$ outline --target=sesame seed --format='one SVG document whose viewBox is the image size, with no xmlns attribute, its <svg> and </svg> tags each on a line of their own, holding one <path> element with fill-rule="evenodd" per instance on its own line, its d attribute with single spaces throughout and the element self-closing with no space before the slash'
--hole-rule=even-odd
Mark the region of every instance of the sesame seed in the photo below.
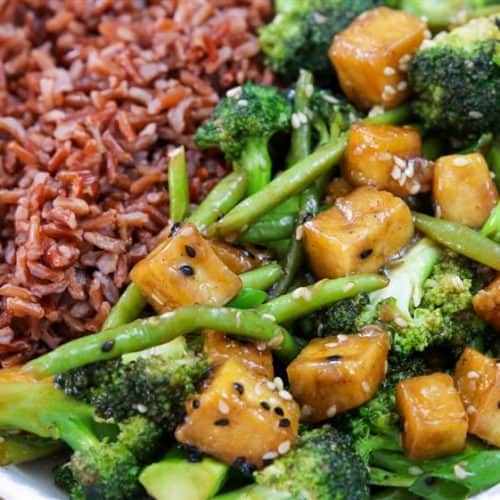
<svg viewBox="0 0 500 500">
<path fill-rule="evenodd" d="M 147 412 L 148 408 L 144 405 L 142 404 L 138 404 L 137 403 L 136 408 L 139 412 L 143 414 Z"/>
<path fill-rule="evenodd" d="M 333 404 L 328 408 L 326 413 L 327 417 L 331 418 L 335 416 L 337 412 L 337 408 L 335 404 Z"/>
<path fill-rule="evenodd" d="M 262 313 L 262 318 L 267 319 L 271 321 L 276 321 L 276 319 L 274 315 L 268 313 L 264 313 L 263 315 Z M 265 344 L 262 345 L 264 345 L 264 349 L 261 350 L 263 350 L 267 349 L 266 348 Z M 259 350 L 258 346 L 257 345 L 257 350 Z"/>
<path fill-rule="evenodd" d="M 269 400 L 270 405 L 274 407 L 278 405 L 280 401 L 275 397 L 270 397 Z"/>
<path fill-rule="evenodd" d="M 381 161 L 388 161 L 392 160 L 393 157 L 391 153 L 387 152 L 383 152 L 378 155 L 378 159 Z"/>
<path fill-rule="evenodd" d="M 244 388 L 243 384 L 242 384 L 238 382 L 234 382 L 233 385 L 233 386 L 237 392 L 241 395 L 244 393 Z"/>
<path fill-rule="evenodd" d="M 454 464 L 453 470 L 456 477 L 460 479 L 464 479 L 472 475 L 471 473 L 466 471 L 460 464 L 456 464 L 455 466 Z"/>
<path fill-rule="evenodd" d="M 398 83 L 396 87 L 398 91 L 403 91 L 407 89 L 408 85 L 409 84 L 405 81 L 402 81 Z"/>
<path fill-rule="evenodd" d="M 241 86 L 237 86 L 230 89 L 226 92 L 226 96 L 231 98 L 235 98 L 235 99 L 240 97 L 242 93 L 242 88 Z"/>
<path fill-rule="evenodd" d="M 396 90 L 394 86 L 390 85 L 385 85 L 383 89 L 383 93 L 390 96 L 396 94 Z"/>
<path fill-rule="evenodd" d="M 467 158 L 462 157 L 458 156 L 453 159 L 453 164 L 456 166 L 462 167 L 467 165 L 469 163 Z"/>
<path fill-rule="evenodd" d="M 396 317 L 394 320 L 394 322 L 397 326 L 404 327 L 408 326 L 407 322 L 402 318 L 400 317 Z"/>
<path fill-rule="evenodd" d="M 337 336 L 338 342 L 344 342 L 348 340 L 348 336 L 343 334 L 340 334 Z"/>
<path fill-rule="evenodd" d="M 262 352 L 266 350 L 267 348 L 267 344 L 268 343 L 260 341 L 262 342 L 258 342 L 255 344 L 257 351 Z M 263 314 L 263 317 L 268 316 L 272 316 L 269 314 Z M 273 317 L 273 321 L 275 321 L 274 315 Z M 269 317 L 268 319 L 270 319 Z"/>
<path fill-rule="evenodd" d="M 342 289 L 345 292 L 347 292 L 353 288 L 354 288 L 355 284 L 354 283 L 350 281 L 345 284 Z M 373 251 L 369 250 L 370 254 Z M 366 257 L 361 257 L 364 258 Z"/>
<path fill-rule="evenodd" d="M 299 287 L 292 292 L 291 296 L 295 299 L 302 299 L 306 301 L 310 301 L 312 298 L 312 293 L 308 288 L 304 287 Z"/>
<path fill-rule="evenodd" d="M 273 460 L 278 457 L 278 455 L 277 453 L 273 451 L 269 451 L 262 456 L 262 460 L 265 461 L 269 460 Z"/>
<path fill-rule="evenodd" d="M 298 129 L 301 125 L 301 121 L 299 117 L 296 113 L 293 113 L 291 119 L 291 123 L 293 128 Z"/>
<path fill-rule="evenodd" d="M 280 444 L 278 447 L 278 452 L 282 455 L 286 454 L 290 449 L 291 445 L 290 441 L 285 441 L 281 443 Z"/>
<path fill-rule="evenodd" d="M 403 172 L 402 175 L 398 182 L 400 186 L 402 186 L 406 183 L 407 179 L 407 177 Z"/>
<path fill-rule="evenodd" d="M 273 391 L 276 390 L 276 387 L 274 383 L 270 381 L 267 381 L 266 384 L 268 388 L 269 389 Z"/>
<path fill-rule="evenodd" d="M 389 76 L 395 75 L 396 73 L 396 72 L 395 68 L 388 66 L 386 66 L 383 71 L 384 75 Z"/>
<path fill-rule="evenodd" d="M 229 414 L 230 410 L 230 409 L 227 403 L 222 400 L 220 400 L 218 404 L 218 408 L 221 413 L 224 414 Z"/>
<path fill-rule="evenodd" d="M 414 164 L 412 163 L 408 163 L 406 168 L 405 171 L 405 175 L 409 178 L 413 177 L 415 175 L 415 171 Z"/>
<path fill-rule="evenodd" d="M 363 381 L 361 385 L 364 392 L 369 393 L 371 389 L 369 383 L 367 381 Z"/>
<path fill-rule="evenodd" d="M 302 240 L 303 236 L 303 233 L 304 229 L 303 225 L 298 225 L 296 229 L 295 235 L 295 239 L 299 241 Z"/>
<path fill-rule="evenodd" d="M 245 99 L 240 99 L 237 103 L 238 106 L 242 107 L 246 107 L 248 105 L 248 101 Z"/>
<path fill-rule="evenodd" d="M 467 374 L 467 378 L 470 379 L 478 379 L 480 376 L 478 372 L 474 371 L 469 371 Z"/>
<path fill-rule="evenodd" d="M 276 406 L 274 409 L 274 412 L 279 416 L 284 416 L 284 411 L 280 406 Z"/>
<path fill-rule="evenodd" d="M 408 469 L 409 474 L 416 476 L 423 474 L 424 470 L 417 466 L 410 466 Z"/>
<path fill-rule="evenodd" d="M 397 181 L 398 180 L 401 178 L 402 172 L 398 166 L 396 166 L 392 169 L 391 173 L 391 177 L 395 180 Z"/>
<path fill-rule="evenodd" d="M 263 409 L 267 411 L 271 408 L 268 402 L 266 401 L 262 401 L 261 400 L 260 405 Z"/>
<path fill-rule="evenodd" d="M 280 390 L 279 393 L 278 393 L 281 398 L 285 400 L 292 400 L 293 398 L 291 394 L 288 391 L 284 390 Z"/>
<path fill-rule="evenodd" d="M 179 267 L 179 271 L 185 276 L 193 276 L 194 274 L 194 270 L 192 266 L 188 265 L 182 265 Z"/>
<path fill-rule="evenodd" d="M 378 116 L 384 113 L 385 111 L 384 107 L 380 106 L 381 105 L 377 105 L 373 107 L 369 110 L 368 117 L 373 117 Z"/>
<path fill-rule="evenodd" d="M 409 193 L 413 195 L 418 193 L 420 191 L 421 187 L 420 183 L 416 182 L 413 182 L 411 186 L 410 185 Z"/>
<path fill-rule="evenodd" d="M 404 169 L 407 167 L 407 163 L 404 159 L 397 156 L 393 156 L 394 163 L 401 168 Z"/>
<path fill-rule="evenodd" d="M 279 377 L 275 377 L 273 380 L 274 383 L 276 388 L 279 390 L 283 390 L 284 389 L 284 385 L 282 379 Z"/>
<path fill-rule="evenodd" d="M 214 425 L 217 426 L 225 426 L 229 425 L 229 419 L 225 418 L 221 418 L 214 421 Z"/>
<path fill-rule="evenodd" d="M 384 367 L 384 375 L 387 374 L 388 368 L 389 367 L 388 362 L 389 361 L 385 360 Z"/>
<path fill-rule="evenodd" d="M 189 257 L 193 258 L 196 256 L 196 252 L 194 248 L 192 246 L 186 245 L 185 244 L 185 249 L 186 253 Z"/>
<path fill-rule="evenodd" d="M 327 343 L 326 342 L 325 347 L 330 348 L 334 348 L 338 346 L 337 342 L 329 342 L 331 343 Z"/>
<path fill-rule="evenodd" d="M 304 89 L 304 93 L 306 97 L 310 98 L 313 94 L 314 90 L 314 86 L 311 84 L 307 84 Z"/>
<path fill-rule="evenodd" d="M 469 405 L 467 408 L 467 412 L 468 414 L 472 414 L 477 412 L 477 410 L 473 405 Z"/>
<path fill-rule="evenodd" d="M 284 419 L 280 419 L 278 426 L 281 428 L 285 428 L 290 427 L 291 423 L 289 419 L 287 418 L 282 418 Z"/>
<path fill-rule="evenodd" d="M 104 342 L 101 347 L 101 351 L 105 353 L 110 352 L 113 348 L 115 344 L 115 341 L 113 340 L 108 340 Z"/>
</svg>

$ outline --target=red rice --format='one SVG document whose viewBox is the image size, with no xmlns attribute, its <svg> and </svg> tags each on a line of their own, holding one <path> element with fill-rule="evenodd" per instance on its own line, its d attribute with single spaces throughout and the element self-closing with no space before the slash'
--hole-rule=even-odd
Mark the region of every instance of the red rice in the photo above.
<svg viewBox="0 0 500 500">
<path fill-rule="evenodd" d="M 166 188 L 167 153 L 170 146 L 184 144 L 188 149 L 191 200 L 196 204 L 228 169 L 217 155 L 198 152 L 192 144 L 192 132 L 210 114 L 219 96 L 227 89 L 249 79 L 270 84 L 273 76 L 261 65 L 255 30 L 272 13 L 269 0 L 5 0 L 0 1 L 0 181 L 0 359 L 3 366 L 14 365 L 57 346 L 67 339 L 98 330 L 128 280 L 128 270 L 154 246 L 155 238 L 167 223 L 168 194 Z"/>
</svg>

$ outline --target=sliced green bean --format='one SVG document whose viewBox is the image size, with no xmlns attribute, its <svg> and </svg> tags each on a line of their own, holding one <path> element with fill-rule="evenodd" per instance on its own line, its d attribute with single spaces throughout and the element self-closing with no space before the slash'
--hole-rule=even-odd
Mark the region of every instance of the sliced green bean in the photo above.
<svg viewBox="0 0 500 500">
<path fill-rule="evenodd" d="M 92 363 L 118 357 L 124 354 L 137 351 L 168 342 L 184 334 L 208 328 L 254 340 L 268 342 L 269 346 L 275 350 L 277 354 L 286 360 L 293 358 L 297 353 L 298 348 L 292 336 L 283 328 L 253 311 L 230 308 L 222 308 L 203 305 L 194 305 L 176 309 L 158 316 L 137 320 L 131 323 L 71 341 L 25 365 L 23 370 L 31 372 L 40 377 L 50 376 Z"/>
<path fill-rule="evenodd" d="M 493 140 L 493 134 L 490 132 L 483 134 L 472 144 L 462 150 L 461 150 L 459 154 L 467 154 L 476 152 L 480 152 L 486 147 L 490 145 Z"/>
<path fill-rule="evenodd" d="M 289 214 L 278 215 L 273 218 L 263 218 L 251 226 L 239 239 L 242 242 L 256 244 L 265 244 L 270 241 L 274 241 L 289 238 L 293 233 L 297 220 L 297 213 L 291 213 Z"/>
<path fill-rule="evenodd" d="M 347 134 L 343 134 L 336 140 L 318 149 L 306 158 L 282 173 L 261 190 L 241 202 L 216 224 L 210 227 L 208 231 L 209 235 L 234 236 L 246 230 L 248 226 L 292 195 L 303 190 L 321 175 L 331 169 L 340 159 L 345 149 L 347 141 Z"/>
<path fill-rule="evenodd" d="M 189 183 L 185 152 L 185 148 L 181 146 L 172 151 L 169 156 L 168 177 L 169 202 L 170 210 L 169 212 L 170 218 L 173 222 L 182 222 L 189 212 L 190 205 L 189 194 Z"/>
<path fill-rule="evenodd" d="M 247 180 L 246 173 L 242 170 L 236 170 L 220 181 L 210 192 L 188 219 L 192 223 L 197 226 L 200 231 L 204 232 L 206 228 L 228 212 L 243 199 L 246 193 L 247 185 Z"/>
<path fill-rule="evenodd" d="M 496 242 L 496 243 L 500 243 L 500 202 L 498 202 L 496 206 L 492 211 L 490 215 L 481 230 L 481 235 L 490 239 Z"/>
<path fill-rule="evenodd" d="M 481 235 L 480 233 L 458 223 L 435 218 L 424 214 L 414 212 L 413 215 L 416 228 L 439 243 L 448 248 L 471 259 L 490 267 L 496 270 L 500 271 L 500 245 Z"/>
<path fill-rule="evenodd" d="M 487 159 L 488 165 L 494 176 L 494 179 L 498 189 L 500 189 L 500 138 L 497 139 L 491 148 L 487 155 Z"/>
<path fill-rule="evenodd" d="M 237 296 L 228 303 L 226 307 L 233 307 L 239 309 L 249 309 L 254 308 L 262 304 L 266 301 L 268 296 L 267 293 L 262 290 L 251 288 L 244 287 L 240 291 Z"/>
<path fill-rule="evenodd" d="M 363 123 L 372 124 L 389 124 L 393 125 L 404 124 L 408 122 L 412 115 L 410 105 L 408 104 L 404 104 L 400 106 L 386 111 L 374 116 L 364 118 L 362 121 Z"/>
<path fill-rule="evenodd" d="M 111 310 L 102 327 L 103 330 L 114 328 L 128 323 L 136 319 L 140 314 L 146 305 L 147 303 L 146 299 L 143 295 L 138 286 L 133 283 L 130 283 Z"/>
<path fill-rule="evenodd" d="M 336 279 L 324 279 L 310 286 L 302 287 L 297 289 L 292 292 L 274 299 L 258 307 L 256 312 L 269 315 L 278 323 L 285 323 L 311 313 L 334 302 L 344 299 L 352 297 L 360 293 L 368 293 L 385 287 L 388 283 L 388 279 L 382 275 L 370 274 L 360 274 L 358 275 L 352 275 Z"/>
<path fill-rule="evenodd" d="M 265 265 L 246 272 L 239 275 L 244 288 L 250 288 L 264 290 L 268 289 L 271 285 L 279 279 L 283 272 L 281 266 L 276 263 L 271 263 L 266 265 Z"/>
</svg>

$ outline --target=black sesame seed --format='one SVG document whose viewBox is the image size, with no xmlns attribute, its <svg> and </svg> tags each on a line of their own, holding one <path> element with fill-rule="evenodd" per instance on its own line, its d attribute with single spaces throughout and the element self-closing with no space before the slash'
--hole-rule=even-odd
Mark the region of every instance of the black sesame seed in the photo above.
<svg viewBox="0 0 500 500">
<path fill-rule="evenodd" d="M 214 423 L 215 426 L 225 426 L 229 425 L 229 419 L 225 418 L 222 418 L 215 420 Z"/>
<path fill-rule="evenodd" d="M 194 275 L 194 268 L 189 265 L 181 265 L 179 269 L 182 274 L 186 276 L 190 276 Z"/>
<path fill-rule="evenodd" d="M 178 230 L 181 226 L 181 223 L 177 222 L 173 224 L 170 231 L 169 236 L 170 237 L 174 236 Z"/>
<path fill-rule="evenodd" d="M 186 245 L 185 244 L 185 249 L 186 253 L 189 257 L 194 258 L 196 255 L 196 251 L 192 246 Z"/>
<path fill-rule="evenodd" d="M 270 407 L 269 403 L 265 401 L 261 401 L 260 404 L 261 407 L 266 410 L 270 410 L 271 407 Z"/>
<path fill-rule="evenodd" d="M 284 416 L 284 410 L 280 407 L 279 406 L 274 408 L 274 412 L 279 416 Z"/>
<path fill-rule="evenodd" d="M 200 402 L 198 399 L 194 399 L 192 402 L 192 407 L 193 409 L 197 409 L 199 408 L 201 403 Z"/>
<path fill-rule="evenodd" d="M 362 251 L 360 255 L 361 259 L 365 259 L 369 257 L 373 252 L 373 249 L 367 249 L 363 251 Z"/>
<path fill-rule="evenodd" d="M 431 476 L 429 476 L 424 479 L 424 480 L 427 486 L 432 486 L 435 482 L 436 481 L 435 477 Z"/>
<path fill-rule="evenodd" d="M 254 464 L 247 462 L 245 457 L 237 457 L 233 463 L 233 466 L 239 470 L 243 475 L 247 476 L 251 476 L 256 469 L 256 467 Z"/>
<path fill-rule="evenodd" d="M 237 392 L 241 395 L 244 393 L 244 386 L 240 383 L 237 382 L 233 383 L 233 386 Z"/>
<path fill-rule="evenodd" d="M 109 352 L 113 349 L 115 342 L 114 340 L 108 340 L 104 342 L 101 347 L 102 352 L 106 352 L 105 353 Z"/>
<path fill-rule="evenodd" d="M 342 360 L 342 356 L 340 355 L 331 355 L 326 357 L 326 361 L 332 363 L 338 362 Z"/>
<path fill-rule="evenodd" d="M 287 418 L 282 418 L 284 419 L 280 419 L 279 423 L 279 427 L 284 427 L 282 428 L 289 427 L 290 427 L 291 423 L 289 419 Z"/>
<path fill-rule="evenodd" d="M 203 454 L 197 450 L 190 452 L 187 456 L 187 461 L 190 463 L 198 463 L 202 461 L 203 459 Z"/>
</svg>

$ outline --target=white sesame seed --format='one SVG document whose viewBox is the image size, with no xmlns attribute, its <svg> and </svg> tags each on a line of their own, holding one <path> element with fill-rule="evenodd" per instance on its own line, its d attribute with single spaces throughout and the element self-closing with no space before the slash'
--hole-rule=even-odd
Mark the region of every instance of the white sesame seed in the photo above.
<svg viewBox="0 0 500 500">
<path fill-rule="evenodd" d="M 297 129 L 301 126 L 301 122 L 300 119 L 296 113 L 293 113 L 291 117 L 291 123 L 293 128 Z"/>
<path fill-rule="evenodd" d="M 354 283 L 350 281 L 351 282 L 347 282 L 342 289 L 345 292 L 347 292 L 352 289 L 355 285 Z"/>
<path fill-rule="evenodd" d="M 136 408 L 139 412 L 143 414 L 147 412 L 148 408 L 144 405 L 142 404 L 138 404 L 136 407 Z"/>
<path fill-rule="evenodd" d="M 285 441 L 281 443 L 280 444 L 278 447 L 278 452 L 282 455 L 286 454 L 290 449 L 291 445 L 290 441 Z"/>
<path fill-rule="evenodd" d="M 306 97 L 310 98 L 313 94 L 314 90 L 314 86 L 311 84 L 307 84 L 304 89 L 304 94 L 305 92 Z"/>
<path fill-rule="evenodd" d="M 396 72 L 395 68 L 388 66 L 386 66 L 383 71 L 384 75 L 389 76 L 395 75 L 396 73 Z"/>
<path fill-rule="evenodd" d="M 414 181 L 410 187 L 409 189 L 409 193 L 413 195 L 414 195 L 420 192 L 421 186 L 419 182 Z"/>
<path fill-rule="evenodd" d="M 284 339 L 283 335 L 278 329 L 276 334 L 271 340 L 267 342 L 267 346 L 272 349 L 279 347 L 283 343 Z"/>
<path fill-rule="evenodd" d="M 303 233 L 304 229 L 303 225 L 298 225 L 300 226 L 297 226 L 295 234 L 295 239 L 299 241 L 302 240 L 303 236 Z"/>
<path fill-rule="evenodd" d="M 240 97 L 242 93 L 242 88 L 241 86 L 237 86 L 230 89 L 226 92 L 226 96 L 231 98 L 235 98 L 236 99 Z"/>
<path fill-rule="evenodd" d="M 280 402 L 277 398 L 273 397 L 270 397 L 269 400 L 269 404 L 274 407 L 274 406 L 278 406 Z"/>
<path fill-rule="evenodd" d="M 273 380 L 274 384 L 276 388 L 276 389 L 280 391 L 284 389 L 284 385 L 282 379 L 279 377 L 275 377 Z"/>
<path fill-rule="evenodd" d="M 409 54 L 405 54 L 399 59 L 399 63 L 406 63 L 410 61 L 411 57 L 411 55 Z"/>
<path fill-rule="evenodd" d="M 328 102 L 334 104 L 338 104 L 339 102 L 339 100 L 333 96 L 327 94 L 323 94 L 323 99 Z"/>
<path fill-rule="evenodd" d="M 379 161 L 388 161 L 392 160 L 393 157 L 391 153 L 387 152 L 381 152 L 383 153 L 379 153 L 377 157 Z"/>
<path fill-rule="evenodd" d="M 384 375 L 387 374 L 389 365 L 388 366 L 388 362 L 389 361 L 385 360 L 384 367 Z"/>
<path fill-rule="evenodd" d="M 467 412 L 468 414 L 472 414 L 477 412 L 477 410 L 473 405 L 469 405 L 467 408 Z"/>
<path fill-rule="evenodd" d="M 371 389 L 371 388 L 368 382 L 367 381 L 363 381 L 361 385 L 364 392 L 369 393 Z"/>
<path fill-rule="evenodd" d="M 271 321 L 276 321 L 276 319 L 274 315 L 268 313 L 264 313 L 263 315 L 262 313 L 262 318 L 267 319 Z M 260 350 L 259 348 L 259 344 L 264 348 L 260 349 L 265 351 L 266 347 L 265 343 L 263 343 L 259 342 L 257 345 L 257 350 Z"/>
<path fill-rule="evenodd" d="M 241 313 L 239 312 L 237 313 L 236 314 L 236 327 L 239 328 L 240 328 L 241 324 Z"/>
<path fill-rule="evenodd" d="M 369 110 L 368 117 L 373 117 L 378 116 L 384 113 L 385 111 L 385 110 L 382 106 L 378 105 L 377 105 L 373 107 Z"/>
<path fill-rule="evenodd" d="M 392 95 L 396 94 L 396 90 L 394 86 L 390 85 L 385 85 L 383 89 L 383 93 L 387 95 Z"/>
<path fill-rule="evenodd" d="M 453 159 L 453 164 L 456 166 L 462 167 L 467 165 L 469 163 L 467 158 L 461 157 L 462 156 L 458 156 Z"/>
<path fill-rule="evenodd" d="M 403 91 L 407 89 L 408 85 L 409 84 L 405 81 L 402 81 L 398 83 L 396 87 L 398 91 Z"/>
<path fill-rule="evenodd" d="M 338 342 L 344 342 L 348 340 L 348 336 L 343 334 L 340 334 L 337 336 Z M 335 343 L 334 345 L 336 345 Z"/>
<path fill-rule="evenodd" d="M 269 460 L 273 460 L 278 457 L 278 453 L 277 453 L 273 451 L 269 451 L 262 456 L 262 460 L 265 461 Z"/>
<path fill-rule="evenodd" d="M 327 417 L 331 418 L 335 416 L 337 412 L 337 406 L 334 404 L 328 408 L 326 413 Z"/>
<path fill-rule="evenodd" d="M 409 474 L 412 475 L 417 476 L 423 474 L 424 470 L 417 466 L 410 466 L 408 469 Z"/>
<path fill-rule="evenodd" d="M 258 396 L 262 395 L 262 388 L 260 384 L 261 383 L 257 384 L 256 383 L 254 390 L 255 394 Z"/>
<path fill-rule="evenodd" d="M 291 394 L 288 391 L 284 390 L 280 390 L 278 393 L 278 394 L 282 399 L 287 400 L 292 400 L 293 398 Z"/>
<path fill-rule="evenodd" d="M 400 317 L 396 317 L 394 320 L 394 322 L 397 326 L 404 327 L 408 326 L 407 322 L 402 318 Z"/>
<path fill-rule="evenodd" d="M 424 15 L 420 16 L 420 18 L 423 22 L 427 23 L 428 21 L 428 17 Z"/>
<path fill-rule="evenodd" d="M 402 172 L 398 166 L 394 166 L 394 167 L 391 172 L 391 177 L 395 180 L 397 181 L 398 180 L 401 178 Z"/>
<path fill-rule="evenodd" d="M 333 348 L 337 347 L 338 344 L 335 342 L 331 343 L 326 343 L 325 346 L 327 348 Z"/>
<path fill-rule="evenodd" d="M 400 167 L 401 168 L 405 168 L 407 167 L 407 163 L 404 159 L 394 155 L 393 157 L 394 163 Z"/>
<path fill-rule="evenodd" d="M 456 477 L 460 479 L 464 479 L 472 475 L 471 473 L 466 471 L 460 464 L 456 464 L 455 466 L 454 464 L 453 470 Z"/>
<path fill-rule="evenodd" d="M 243 107 L 247 106 L 248 105 L 248 101 L 244 99 L 240 99 L 237 103 L 238 106 Z"/>
<path fill-rule="evenodd" d="M 266 342 L 261 341 L 259 342 L 255 343 L 257 351 L 262 352 L 266 350 L 267 348 L 268 347 Z M 264 314 L 262 315 L 263 317 L 268 316 L 273 316 L 269 314 Z M 274 315 L 273 317 L 273 321 L 275 321 Z M 267 318 L 270 319 L 272 318 Z"/>
<path fill-rule="evenodd" d="M 276 390 L 276 386 L 275 386 L 274 382 L 269 381 L 267 382 L 266 383 L 267 388 L 273 391 Z"/>
<path fill-rule="evenodd" d="M 405 171 L 405 175 L 409 178 L 413 177 L 415 173 L 415 171 L 413 163 L 408 163 L 406 168 Z"/>
<path fill-rule="evenodd" d="M 220 400 L 218 404 L 218 408 L 221 414 L 229 414 L 230 410 L 230 409 L 227 403 L 222 400 Z"/>
<path fill-rule="evenodd" d="M 483 117 L 483 113 L 482 113 L 478 111 L 471 111 L 468 113 L 471 118 L 475 119 L 479 119 Z"/>
<path fill-rule="evenodd" d="M 406 183 L 407 179 L 407 177 L 403 172 L 402 175 L 398 182 L 400 186 L 402 186 Z"/>
<path fill-rule="evenodd" d="M 295 299 L 302 299 L 306 301 L 308 301 L 312 300 L 312 291 L 305 287 L 299 287 L 292 292 L 291 296 Z"/>
<path fill-rule="evenodd" d="M 435 41 L 433 40 L 424 39 L 422 43 L 419 48 L 419 50 L 423 50 L 431 48 L 435 46 Z"/>
<path fill-rule="evenodd" d="M 469 371 L 467 374 L 467 378 L 470 379 L 478 379 L 480 376 L 478 372 L 474 371 Z"/>
</svg>

